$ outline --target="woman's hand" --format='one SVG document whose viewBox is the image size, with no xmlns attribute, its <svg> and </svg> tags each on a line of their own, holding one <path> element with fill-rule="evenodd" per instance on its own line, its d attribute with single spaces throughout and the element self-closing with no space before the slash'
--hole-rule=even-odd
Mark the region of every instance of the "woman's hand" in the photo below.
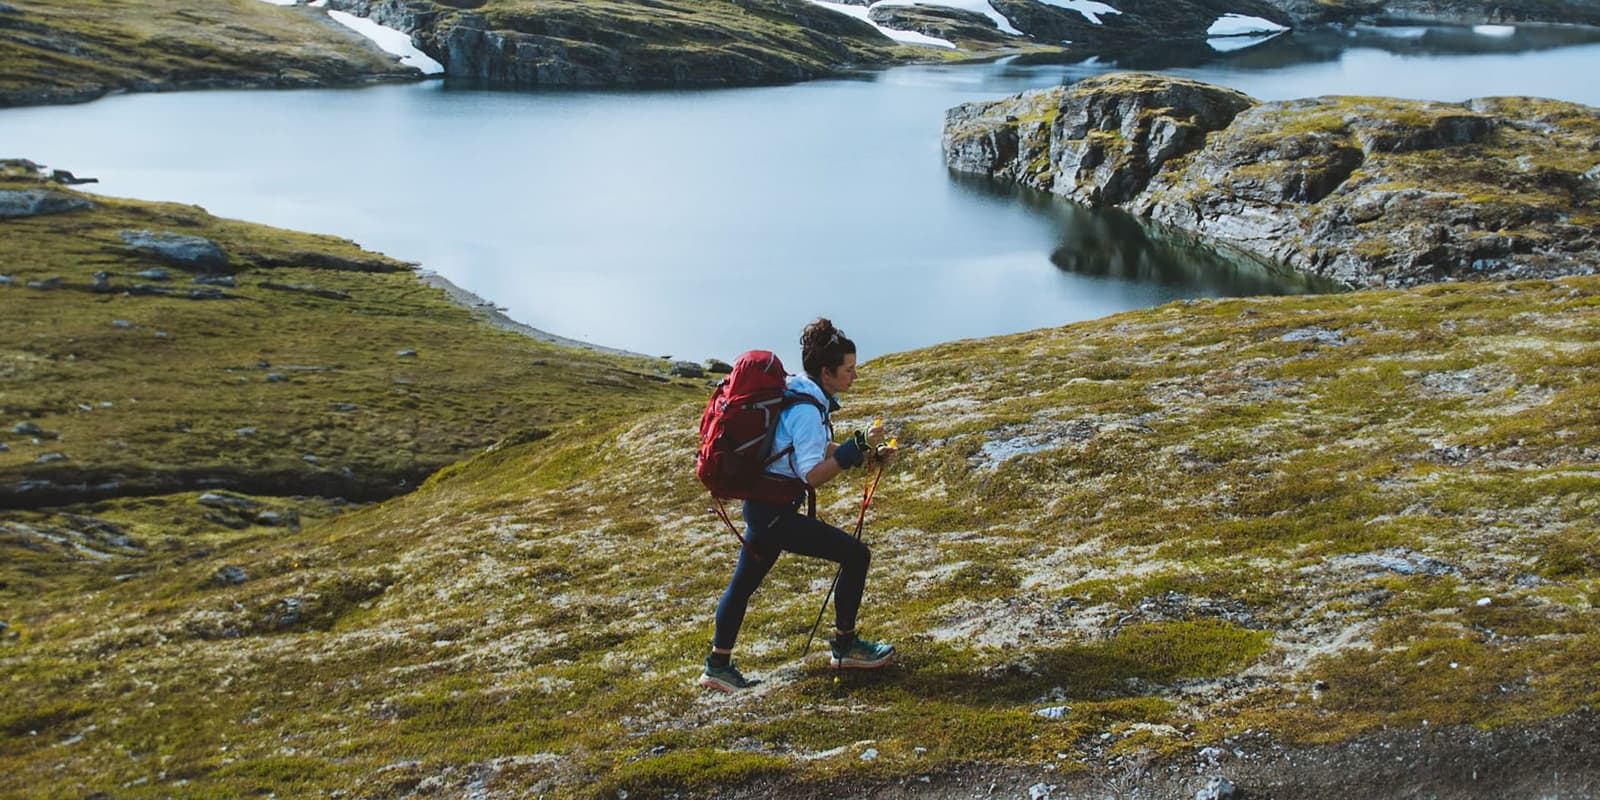
<svg viewBox="0 0 1600 800">
<path fill-rule="evenodd" d="M 884 441 L 885 435 L 885 430 L 882 418 L 880 417 L 874 419 L 866 434 L 866 438 L 869 444 L 874 445 L 879 445 Z"/>
</svg>

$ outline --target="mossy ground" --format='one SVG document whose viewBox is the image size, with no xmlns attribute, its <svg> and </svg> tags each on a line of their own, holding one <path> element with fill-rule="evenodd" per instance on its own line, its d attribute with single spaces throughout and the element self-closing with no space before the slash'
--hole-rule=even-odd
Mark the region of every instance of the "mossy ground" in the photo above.
<svg viewBox="0 0 1600 800">
<path fill-rule="evenodd" d="M 869 361 L 838 422 L 844 431 L 878 415 L 890 420 L 905 450 L 881 482 L 865 533 L 874 553 L 862 630 L 897 643 L 900 657 L 884 670 L 838 675 L 798 652 L 833 573 L 829 565 L 787 555 L 755 596 L 739 642 L 739 664 L 767 682 L 731 698 L 693 688 L 735 542 L 710 514 L 688 466 L 701 399 L 666 390 L 641 397 L 638 414 L 554 425 L 558 435 L 501 447 L 438 473 L 419 491 L 289 530 L 252 529 L 133 568 L 56 558 L 78 596 L 8 596 L 0 675 L 10 697 L 0 722 L 0 788 L 19 796 L 105 791 L 121 797 L 352 793 L 392 798 L 416 791 L 574 797 L 707 794 L 750 779 L 910 776 L 973 760 L 1078 770 L 1111 753 L 1159 753 L 1206 744 L 1246 728 L 1301 742 L 1334 740 L 1379 726 L 1451 722 L 1501 726 L 1600 702 L 1591 669 L 1600 652 L 1597 381 L 1600 377 L 1600 277 L 1282 298 L 1190 301 L 1071 326 L 887 356 Z M 822 493 L 822 515 L 847 525 L 860 498 L 859 472 Z M 213 577 L 232 564 L 250 576 L 234 586 Z"/>
</svg>

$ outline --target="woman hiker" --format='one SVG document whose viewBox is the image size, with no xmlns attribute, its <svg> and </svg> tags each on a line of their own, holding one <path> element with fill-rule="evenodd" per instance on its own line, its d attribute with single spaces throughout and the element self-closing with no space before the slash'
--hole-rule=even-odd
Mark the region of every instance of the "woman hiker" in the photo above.
<svg viewBox="0 0 1600 800">
<path fill-rule="evenodd" d="M 749 500 L 742 505 L 747 528 L 734 571 L 716 609 L 714 638 L 699 685 L 726 692 L 746 688 L 760 682 L 744 677 L 731 661 L 731 653 L 750 599 L 783 551 L 837 562 L 841 566 L 835 597 L 835 633 L 831 643 L 830 666 L 846 668 L 877 668 L 890 661 L 895 648 L 857 636 L 855 628 L 871 552 L 859 539 L 802 512 L 800 500 L 781 506 Z M 817 319 L 803 329 L 801 341 L 804 375 L 788 376 L 788 389 L 813 396 L 821 406 L 797 402 L 783 411 L 776 428 L 771 452 L 779 453 L 792 445 L 792 452 L 772 466 L 769 471 L 802 480 L 813 489 L 874 457 L 884 462 L 895 454 L 892 447 L 875 447 L 885 434 L 880 423 L 838 445 L 832 442 L 829 412 L 839 408 L 834 396 L 850 387 L 856 376 L 856 345 L 826 319 Z"/>
</svg>

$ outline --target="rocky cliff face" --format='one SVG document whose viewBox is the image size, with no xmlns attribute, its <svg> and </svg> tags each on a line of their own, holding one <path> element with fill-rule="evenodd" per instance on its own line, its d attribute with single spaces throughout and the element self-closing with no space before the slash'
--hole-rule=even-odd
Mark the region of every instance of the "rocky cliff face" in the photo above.
<svg viewBox="0 0 1600 800">
<path fill-rule="evenodd" d="M 448 76 L 511 86 L 688 86 L 745 85 L 803 80 L 833 74 L 846 64 L 889 63 L 909 57 L 867 24 L 802 0 L 720 0 L 716 2 L 596 2 L 550 6 L 503 0 L 493 3 L 469 0 L 332 0 L 330 5 L 412 33 L 419 47 L 445 65 Z"/>
<path fill-rule="evenodd" d="M 943 144 L 950 167 L 1040 189 L 1092 205 L 1115 206 L 1259 253 L 1298 269 L 1356 285 L 1402 285 L 1475 276 L 1500 278 L 1594 273 L 1600 258 L 1600 111 L 1586 106 L 1525 98 L 1486 98 L 1459 104 L 1372 98 L 1328 97 L 1265 104 L 1224 88 L 1154 75 L 1110 75 L 1063 87 L 950 110 Z"/>
</svg>

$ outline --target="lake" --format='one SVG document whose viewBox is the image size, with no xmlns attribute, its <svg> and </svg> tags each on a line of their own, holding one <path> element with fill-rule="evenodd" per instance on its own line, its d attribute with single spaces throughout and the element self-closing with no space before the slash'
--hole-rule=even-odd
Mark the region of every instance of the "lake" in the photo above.
<svg viewBox="0 0 1600 800">
<path fill-rule="evenodd" d="M 1117 69 L 1155 69 L 1234 87 L 1265 101 L 1324 94 L 1386 95 L 1446 100 L 1501 94 L 1532 94 L 1600 105 L 1600 35 L 1580 28 L 1515 29 L 1369 28 L 1290 34 L 1249 49 L 1225 52 L 1205 46 L 1062 60 L 897 68 L 792 86 L 694 91 L 492 91 L 446 82 L 350 89 L 199 92 L 118 96 L 79 106 L 16 109 L 0 112 L 0 152 L 101 179 L 96 193 L 198 204 L 218 215 L 341 236 L 432 271 L 498 304 L 519 321 L 561 335 L 639 352 L 695 360 L 760 347 L 776 350 L 798 368 L 798 329 L 817 314 L 831 316 L 858 344 L 863 356 L 1077 321 L 1183 298 L 1329 290 L 1329 286 L 1146 227 L 1118 212 L 1099 212 L 954 176 L 944 168 L 939 145 L 944 111 L 954 105 L 1062 83 Z"/>
</svg>

